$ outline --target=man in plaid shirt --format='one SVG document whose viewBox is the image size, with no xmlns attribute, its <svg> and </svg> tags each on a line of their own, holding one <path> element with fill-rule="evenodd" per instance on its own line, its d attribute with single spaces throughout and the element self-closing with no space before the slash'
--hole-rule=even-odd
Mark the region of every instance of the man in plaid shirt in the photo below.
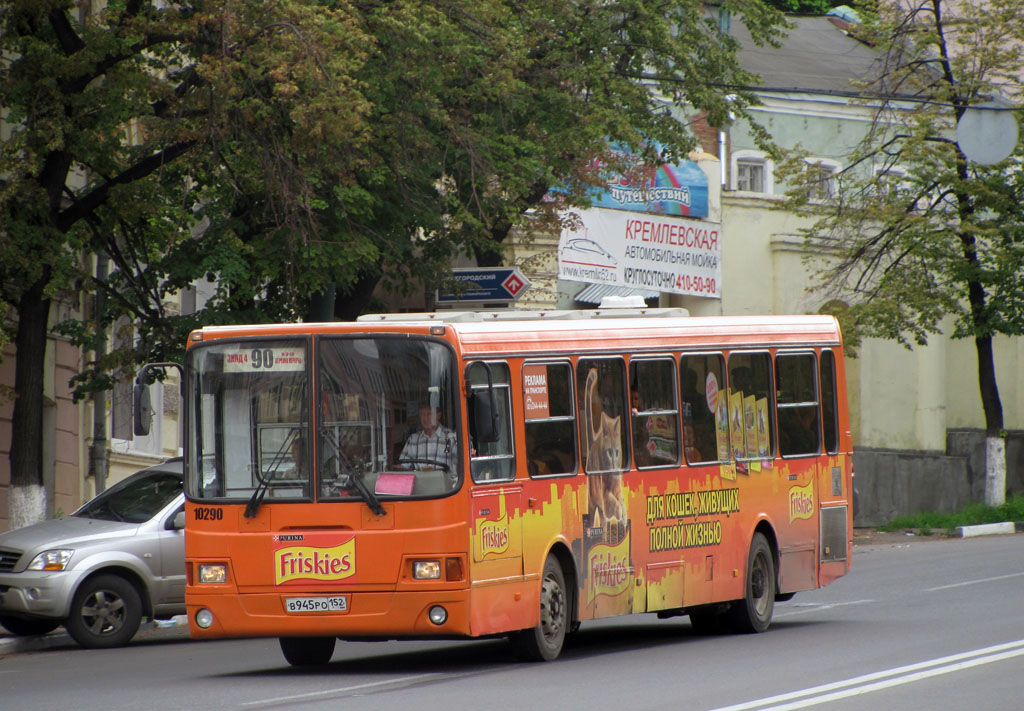
<svg viewBox="0 0 1024 711">
<path fill-rule="evenodd" d="M 413 469 L 429 468 L 425 461 L 436 462 L 439 468 L 447 467 L 448 474 L 455 474 L 458 454 L 456 434 L 440 423 L 441 408 L 432 408 L 427 402 L 419 407 L 419 418 L 422 429 L 411 434 L 406 441 L 399 458 L 399 463 L 409 460 Z"/>
</svg>

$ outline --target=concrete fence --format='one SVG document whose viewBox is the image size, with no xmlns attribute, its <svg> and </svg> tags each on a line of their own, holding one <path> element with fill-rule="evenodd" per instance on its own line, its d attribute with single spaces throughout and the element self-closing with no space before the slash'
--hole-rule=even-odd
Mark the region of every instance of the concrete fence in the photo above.
<svg viewBox="0 0 1024 711">
<path fill-rule="evenodd" d="M 885 524 L 898 516 L 928 511 L 955 512 L 972 503 L 985 501 L 985 435 L 981 430 L 949 430 L 946 452 L 931 452 L 858 448 L 854 453 L 855 485 L 859 494 L 854 524 L 858 527 L 870 527 Z M 1007 434 L 1006 449 L 1007 471 L 1006 476 L 1007 496 L 1024 493 L 1024 431 L 1012 431 Z"/>
</svg>

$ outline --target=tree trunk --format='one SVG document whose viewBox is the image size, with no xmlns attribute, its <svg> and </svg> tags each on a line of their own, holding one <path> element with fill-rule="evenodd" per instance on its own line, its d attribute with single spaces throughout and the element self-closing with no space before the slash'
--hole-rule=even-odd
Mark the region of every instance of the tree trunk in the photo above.
<svg viewBox="0 0 1024 711">
<path fill-rule="evenodd" d="M 11 480 L 9 495 L 9 519 L 12 530 L 43 520 L 46 514 L 46 496 L 42 474 L 43 413 L 44 397 L 44 372 L 50 302 L 44 291 L 49 279 L 49 269 L 45 268 L 43 274 L 22 296 L 18 304 L 18 323 L 16 335 L 15 388 L 16 395 L 13 412 L 10 458 Z"/>
<path fill-rule="evenodd" d="M 985 503 L 990 506 L 1001 506 L 1005 501 L 1005 483 L 1006 471 L 1005 448 L 1005 434 L 1003 430 L 1003 413 L 996 379 L 991 336 L 982 336 L 975 339 L 978 362 L 979 383 L 986 425 L 986 454 Z"/>
</svg>

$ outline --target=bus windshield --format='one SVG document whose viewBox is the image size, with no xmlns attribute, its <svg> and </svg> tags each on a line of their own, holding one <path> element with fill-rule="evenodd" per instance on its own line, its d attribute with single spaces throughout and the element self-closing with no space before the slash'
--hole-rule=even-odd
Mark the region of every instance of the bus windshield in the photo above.
<svg viewBox="0 0 1024 711">
<path fill-rule="evenodd" d="M 323 337 L 319 338 L 317 377 L 319 498 L 367 497 L 367 490 L 377 497 L 446 495 L 456 488 L 460 480 L 460 445 L 457 435 L 454 354 L 441 342 L 405 337 Z"/>
<path fill-rule="evenodd" d="M 309 393 L 307 368 L 308 346 L 305 340 L 247 340 L 198 346 L 189 351 L 191 380 L 190 431 L 193 437 L 190 454 L 191 466 L 185 489 L 196 499 L 268 497 L 275 499 L 309 500 L 311 489 L 308 461 Z"/>
<path fill-rule="evenodd" d="M 457 432 L 454 355 L 446 345 L 425 339 L 382 335 L 374 337 L 317 337 L 315 385 L 311 384 L 310 340 L 251 340 L 203 344 L 190 350 L 192 459 L 187 490 L 193 499 L 248 499 L 252 516 L 264 501 L 363 500 L 378 513 L 382 498 L 442 496 L 454 491 L 460 480 L 461 453 Z"/>
</svg>

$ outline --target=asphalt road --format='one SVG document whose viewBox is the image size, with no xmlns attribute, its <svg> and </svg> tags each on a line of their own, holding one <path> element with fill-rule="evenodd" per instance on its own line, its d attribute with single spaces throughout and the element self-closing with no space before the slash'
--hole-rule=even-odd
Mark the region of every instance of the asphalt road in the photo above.
<svg viewBox="0 0 1024 711">
<path fill-rule="evenodd" d="M 755 636 L 698 637 L 684 618 L 661 621 L 647 614 L 585 624 L 558 661 L 546 664 L 514 663 L 504 641 L 340 643 L 329 667 L 312 670 L 292 669 L 282 659 L 276 640 L 190 641 L 184 628 L 146 630 L 124 649 L 87 651 L 56 635 L 48 649 L 0 654 L 0 709 L 6 711 L 60 709 L 214 709 L 218 711 L 272 709 L 440 709 L 485 708 L 489 711 L 541 708 L 716 711 L 778 711 L 801 708 L 825 708 L 836 711 L 926 708 L 930 711 L 1020 709 L 1024 686 L 1024 535 L 985 538 L 924 540 L 893 536 L 855 548 L 854 571 L 833 585 L 778 605 L 772 630 Z"/>
</svg>

